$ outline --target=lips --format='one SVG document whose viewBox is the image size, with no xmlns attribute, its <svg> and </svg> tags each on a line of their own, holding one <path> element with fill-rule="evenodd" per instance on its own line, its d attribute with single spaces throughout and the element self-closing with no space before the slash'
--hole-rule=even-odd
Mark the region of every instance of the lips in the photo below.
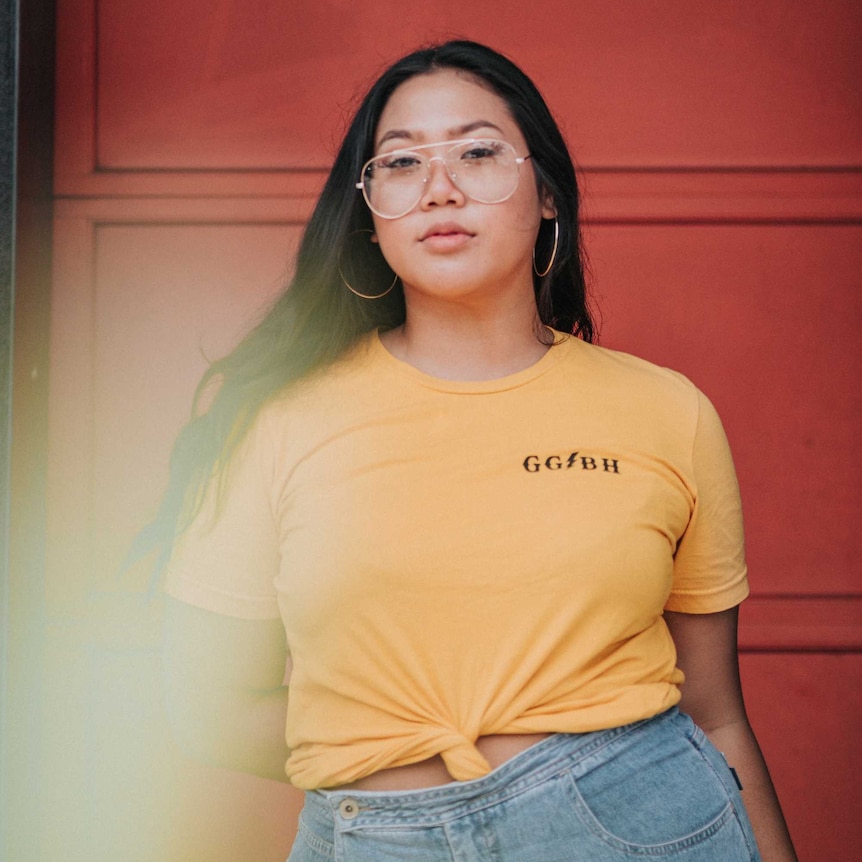
<svg viewBox="0 0 862 862">
<path fill-rule="evenodd" d="M 458 223 L 450 222 L 446 222 L 433 225 L 419 238 L 422 243 L 427 240 L 438 241 L 451 241 L 458 237 L 467 238 L 471 238 L 474 234 Z"/>
</svg>

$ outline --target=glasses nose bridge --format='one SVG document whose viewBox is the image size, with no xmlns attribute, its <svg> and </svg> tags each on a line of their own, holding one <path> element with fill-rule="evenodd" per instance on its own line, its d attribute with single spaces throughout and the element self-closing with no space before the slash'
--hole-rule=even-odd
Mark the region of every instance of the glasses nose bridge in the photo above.
<svg viewBox="0 0 862 862">
<path fill-rule="evenodd" d="M 453 170 L 450 162 L 451 154 L 451 150 L 442 155 L 425 156 L 426 164 L 424 183 L 425 187 L 431 182 L 433 171 L 433 162 L 440 162 L 449 181 L 458 188 L 457 183 L 457 174 Z"/>
</svg>

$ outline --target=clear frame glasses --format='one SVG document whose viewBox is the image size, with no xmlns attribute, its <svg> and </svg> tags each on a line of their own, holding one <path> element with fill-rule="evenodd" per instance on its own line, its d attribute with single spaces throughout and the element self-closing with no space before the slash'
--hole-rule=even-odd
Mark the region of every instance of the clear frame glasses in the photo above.
<svg viewBox="0 0 862 862">
<path fill-rule="evenodd" d="M 362 167 L 361 180 L 355 187 L 362 190 L 365 200 L 372 212 L 384 219 L 397 219 L 411 211 L 422 198 L 431 173 L 431 163 L 436 160 L 442 162 L 452 183 L 468 198 L 481 203 L 490 204 L 502 203 L 513 195 L 519 182 L 520 167 L 530 156 L 519 157 L 510 143 L 496 139 L 475 139 L 471 138 L 423 145 L 409 149 L 400 149 L 373 157 Z M 426 152 L 433 148 L 438 149 L 448 145 L 441 155 L 427 156 Z"/>
</svg>

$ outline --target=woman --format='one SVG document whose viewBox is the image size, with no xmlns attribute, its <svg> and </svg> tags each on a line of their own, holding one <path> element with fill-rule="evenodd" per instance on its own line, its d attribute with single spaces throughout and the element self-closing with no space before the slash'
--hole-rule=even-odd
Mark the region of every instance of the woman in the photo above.
<svg viewBox="0 0 862 862">
<path fill-rule="evenodd" d="M 168 571 L 167 668 L 169 702 L 177 735 L 193 753 L 229 767 L 292 782 L 308 791 L 291 860 L 618 860 L 640 855 L 702 862 L 796 859 L 773 790 L 744 712 L 736 660 L 736 608 L 747 593 L 738 492 L 722 428 L 710 404 L 685 378 L 632 357 L 596 347 L 585 295 L 575 174 L 564 141 L 534 85 L 507 59 L 476 43 L 454 42 L 407 56 L 383 73 L 358 110 L 306 231 L 292 284 L 255 331 L 207 373 L 198 394 L 215 389 L 209 409 L 191 422 L 177 444 L 171 488 L 162 512 L 177 534 Z M 729 757 L 744 788 L 744 806 L 732 771 L 716 747 Z M 283 685 L 288 650 L 293 672 Z"/>
</svg>

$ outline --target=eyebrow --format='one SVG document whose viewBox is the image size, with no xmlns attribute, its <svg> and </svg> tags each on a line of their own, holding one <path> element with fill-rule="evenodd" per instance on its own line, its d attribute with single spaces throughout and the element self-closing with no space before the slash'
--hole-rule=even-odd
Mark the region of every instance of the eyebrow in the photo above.
<svg viewBox="0 0 862 862">
<path fill-rule="evenodd" d="M 447 130 L 450 137 L 457 138 L 468 134 L 481 128 L 488 128 L 496 130 L 501 134 L 504 134 L 503 130 L 498 126 L 490 121 L 484 120 L 479 120 Z M 394 129 L 385 133 L 377 144 L 378 147 L 393 139 L 405 139 L 409 141 L 415 140 L 414 134 L 408 130 L 402 129 Z"/>
</svg>

